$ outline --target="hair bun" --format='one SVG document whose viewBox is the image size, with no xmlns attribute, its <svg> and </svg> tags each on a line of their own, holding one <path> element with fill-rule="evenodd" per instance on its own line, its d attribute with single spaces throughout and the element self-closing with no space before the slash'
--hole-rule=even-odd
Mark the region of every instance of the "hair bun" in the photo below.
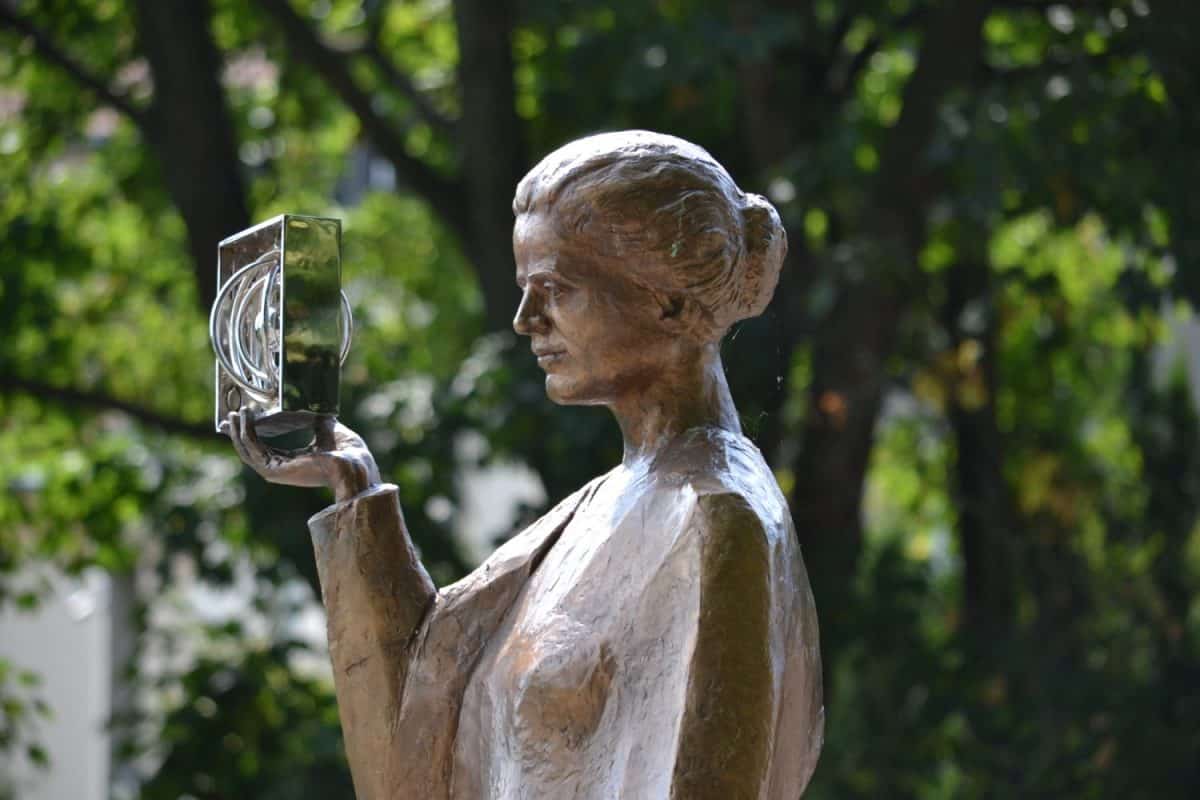
<svg viewBox="0 0 1200 800">
<path fill-rule="evenodd" d="M 739 296 L 736 321 L 757 316 L 763 312 L 773 296 L 787 250 L 787 236 L 776 208 L 765 197 L 755 194 L 746 194 L 742 208 L 742 215 L 744 230 L 744 247 L 738 270 Z"/>
</svg>

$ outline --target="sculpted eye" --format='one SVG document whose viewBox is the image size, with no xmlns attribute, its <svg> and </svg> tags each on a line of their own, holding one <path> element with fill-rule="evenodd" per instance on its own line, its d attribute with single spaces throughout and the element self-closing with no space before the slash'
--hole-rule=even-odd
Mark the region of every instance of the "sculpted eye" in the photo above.
<svg viewBox="0 0 1200 800">
<path fill-rule="evenodd" d="M 538 281 L 538 285 L 541 290 L 548 298 L 557 299 L 563 296 L 569 291 L 570 288 L 552 279 L 544 278 Z"/>
</svg>

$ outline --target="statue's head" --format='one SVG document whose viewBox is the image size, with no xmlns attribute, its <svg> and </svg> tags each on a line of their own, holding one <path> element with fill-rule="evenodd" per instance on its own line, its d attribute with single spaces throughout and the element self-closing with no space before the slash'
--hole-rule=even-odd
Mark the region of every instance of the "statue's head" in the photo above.
<svg viewBox="0 0 1200 800">
<path fill-rule="evenodd" d="M 547 374 L 547 391 L 553 400 L 566 403 L 605 403 L 667 375 L 680 364 L 714 347 L 733 323 L 760 314 L 772 297 L 786 250 L 786 235 L 775 208 L 763 197 L 742 192 L 723 167 L 702 148 L 675 137 L 642 131 L 598 134 L 569 143 L 546 157 L 521 180 L 514 199 L 514 250 L 523 298 L 513 324 L 518 333 L 531 336 L 533 348 Z"/>
</svg>

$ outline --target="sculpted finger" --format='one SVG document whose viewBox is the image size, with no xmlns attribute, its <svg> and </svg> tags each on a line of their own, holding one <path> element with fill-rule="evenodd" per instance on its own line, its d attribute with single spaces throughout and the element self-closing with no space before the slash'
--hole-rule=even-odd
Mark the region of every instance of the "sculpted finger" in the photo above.
<svg viewBox="0 0 1200 800">
<path fill-rule="evenodd" d="M 269 478 L 268 473 L 272 471 L 278 459 L 274 457 L 271 448 L 259 440 L 255 430 L 253 413 L 248 411 L 240 412 L 239 439 L 245 461 L 260 474 Z"/>
<path fill-rule="evenodd" d="M 260 462 L 255 455 L 248 447 L 243 435 L 242 421 L 240 415 L 235 412 L 230 415 L 230 437 L 236 451 L 243 462 L 255 469 L 258 470 L 260 466 Z"/>
<path fill-rule="evenodd" d="M 244 440 L 242 429 L 242 419 L 239 412 L 234 411 L 229 414 L 227 419 L 228 427 L 228 434 L 236 450 L 237 450 L 240 456 L 244 450 Z"/>
<path fill-rule="evenodd" d="M 254 454 L 256 462 L 266 468 L 273 468 L 278 466 L 283 459 L 279 452 L 261 440 L 258 435 L 256 428 L 256 415 L 253 410 L 247 409 L 242 412 L 243 421 L 242 426 L 242 435 L 247 451 Z"/>
<path fill-rule="evenodd" d="M 243 420 L 242 427 L 242 436 L 251 448 L 261 449 L 265 449 L 265 445 L 259 439 L 256 428 L 256 417 L 254 411 L 250 409 L 245 409 L 241 414 Z"/>
<path fill-rule="evenodd" d="M 315 430 L 315 444 L 317 450 L 328 451 L 335 449 L 337 444 L 335 433 L 338 423 L 335 416 L 329 415 L 322 415 L 317 418 Z"/>
<path fill-rule="evenodd" d="M 252 465 L 252 456 L 247 452 L 241 432 L 241 422 L 238 414 L 234 412 L 229 415 L 228 421 L 230 441 L 233 445 L 235 450 L 242 461 L 249 465 Z"/>
</svg>

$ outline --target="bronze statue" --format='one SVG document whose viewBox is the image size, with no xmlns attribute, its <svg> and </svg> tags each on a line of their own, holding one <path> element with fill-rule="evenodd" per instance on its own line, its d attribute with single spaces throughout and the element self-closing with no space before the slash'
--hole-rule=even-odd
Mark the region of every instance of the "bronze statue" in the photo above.
<svg viewBox="0 0 1200 800">
<path fill-rule="evenodd" d="M 786 235 L 775 210 L 763 197 L 744 194 L 707 151 L 672 136 L 634 131 L 590 136 L 547 155 L 520 183 L 514 200 L 516 277 L 523 294 L 513 327 L 528 338 L 556 403 L 605 405 L 615 414 L 625 439 L 623 462 L 570 496 L 460 581 L 438 591 L 414 553 L 393 486 L 383 483 L 363 440 L 341 424 L 322 425 L 314 446 L 301 455 L 276 452 L 258 440 L 252 420 L 231 413 L 229 433 L 242 459 L 269 481 L 334 488 L 336 503 L 310 520 L 328 622 L 330 650 L 346 747 L 358 798 L 436 800 L 752 798 L 795 800 L 809 781 L 822 741 L 821 669 L 813 601 L 786 501 L 758 450 L 743 436 L 720 361 L 719 340 L 734 322 L 762 313 L 774 290 L 786 249 Z"/>
</svg>

